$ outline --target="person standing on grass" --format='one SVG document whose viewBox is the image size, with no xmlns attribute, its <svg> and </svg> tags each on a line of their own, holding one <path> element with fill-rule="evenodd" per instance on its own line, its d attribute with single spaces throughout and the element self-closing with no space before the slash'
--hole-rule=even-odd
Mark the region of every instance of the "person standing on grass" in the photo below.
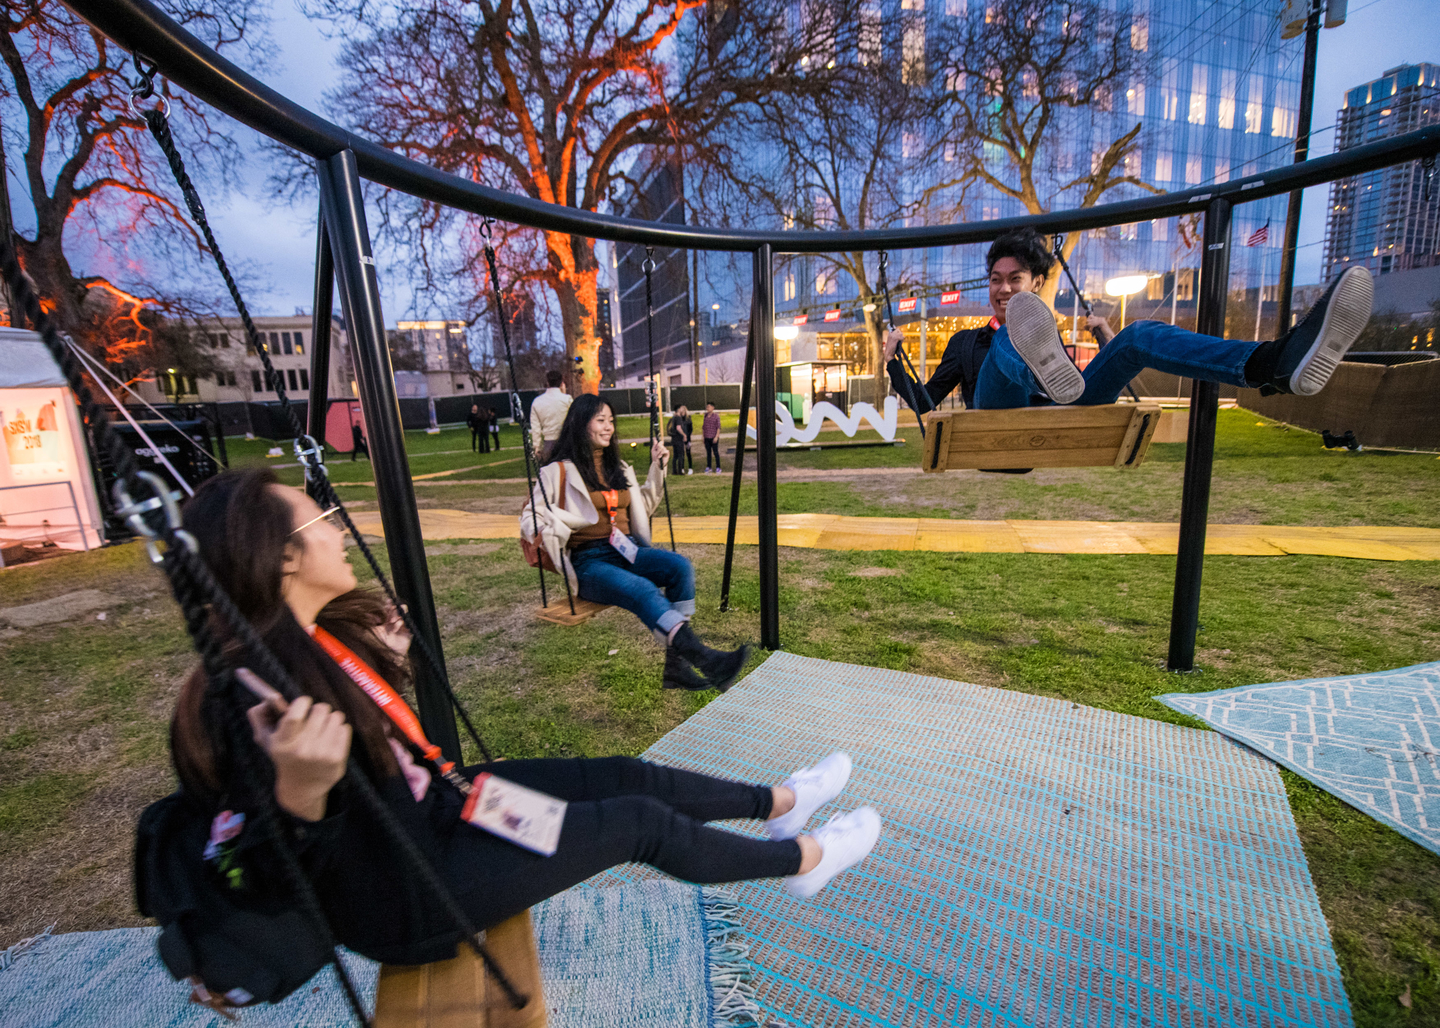
<svg viewBox="0 0 1440 1028">
<path fill-rule="evenodd" d="M 547 462 L 558 438 L 573 399 L 564 391 L 564 375 L 558 370 L 552 370 L 546 373 L 547 390 L 532 402 L 530 414 L 530 432 L 532 444 L 536 451 L 539 463 L 543 464 Z"/>
<path fill-rule="evenodd" d="M 690 447 L 693 435 L 693 424 L 687 407 L 681 404 L 673 414 L 668 426 L 671 447 L 673 452 L 672 475 L 693 474 L 693 458 Z"/>
<path fill-rule="evenodd" d="M 722 472 L 719 443 L 720 418 L 713 403 L 707 403 L 702 423 L 702 439 L 705 449 L 706 460 L 705 473 L 713 473 L 718 474 Z M 714 460 L 713 471 L 711 466 L 712 455 Z"/>
<path fill-rule="evenodd" d="M 1055 404 L 1098 405 L 1114 403 L 1127 384 L 1145 369 L 1275 393 L 1313 395 L 1323 388 L 1370 318 L 1374 284 L 1366 268 L 1347 268 L 1291 330 L 1273 341 L 1233 340 L 1203 335 L 1157 321 L 1136 321 L 1115 334 L 1105 320 L 1093 316 L 1088 323 L 1103 346 L 1082 372 L 1064 349 L 1052 309 L 1037 295 L 1057 262 L 1044 238 L 1031 228 L 998 236 L 986 255 L 993 316 L 985 327 L 958 331 L 948 342 L 936 373 L 924 384 L 912 382 L 895 353 L 904 338 L 898 329 L 887 333 L 883 356 L 897 394 L 923 416 L 958 386 L 968 408 L 1003 409 Z"/>
<path fill-rule="evenodd" d="M 488 422 L 482 413 L 478 404 L 473 404 L 466 422 L 472 433 L 472 452 L 489 453 Z"/>
<path fill-rule="evenodd" d="M 667 650 L 661 686 L 695 690 L 728 688 L 743 670 L 749 646 L 727 652 L 706 647 L 688 625 L 695 611 L 695 573 L 685 556 L 653 545 L 650 518 L 662 498 L 667 451 L 663 445 L 652 446 L 648 477 L 641 486 L 631 466 L 621 460 L 612 409 L 597 396 L 587 394 L 575 399 L 550 462 L 540 470 L 539 486 L 520 516 L 522 538 L 536 541 L 532 507 L 539 519 L 540 542 L 554 567 L 563 571 L 578 597 L 593 602 L 621 606 L 635 614 Z"/>
<path fill-rule="evenodd" d="M 499 415 L 493 409 L 486 407 L 483 412 L 486 418 L 490 435 L 492 440 L 493 449 L 496 453 L 501 449 L 500 440 Z"/>
<path fill-rule="evenodd" d="M 181 817 L 142 822 L 136 853 L 141 872 L 151 878 L 176 869 L 214 876 L 223 865 L 249 893 L 293 904 L 294 894 L 256 825 L 269 820 L 291 840 L 337 941 L 374 961 L 417 965 L 454 957 L 462 936 L 452 917 L 430 890 L 415 887 L 411 860 L 382 825 L 381 817 L 396 820 L 476 927 L 489 928 L 616 864 L 639 860 L 685 881 L 705 884 L 780 877 L 790 895 L 807 899 L 866 856 L 878 841 L 882 821 L 869 806 L 836 816 L 810 834 L 802 834 L 811 815 L 840 795 L 851 773 L 851 758 L 839 752 L 773 786 L 724 780 L 627 757 L 510 760 L 451 769 L 429 743 L 401 695 L 413 681 L 408 635 L 381 597 L 358 589 L 341 530 L 301 489 L 280 485 L 269 468 L 228 471 L 206 482 L 184 506 L 183 521 L 204 561 L 299 689 L 288 700 L 247 669 L 259 655 L 239 649 L 231 655 L 236 678 L 260 699 L 248 708 L 248 734 L 258 749 L 252 758 L 240 760 L 225 695 L 199 667 L 182 686 L 171 727 L 172 754 L 181 789 Z M 465 783 L 487 774 L 564 800 L 553 853 L 543 856 L 477 826 L 465 816 L 466 798 Z M 371 809 L 343 779 L 352 756 L 355 769 L 374 785 L 383 809 Z M 707 824 L 739 817 L 759 821 L 767 838 L 750 837 Z M 209 827 L 213 843 L 204 854 L 195 842 Z"/>
<path fill-rule="evenodd" d="M 367 441 L 359 423 L 352 423 L 352 462 L 354 462 L 359 454 L 363 453 L 368 461 L 370 458 Z"/>
</svg>

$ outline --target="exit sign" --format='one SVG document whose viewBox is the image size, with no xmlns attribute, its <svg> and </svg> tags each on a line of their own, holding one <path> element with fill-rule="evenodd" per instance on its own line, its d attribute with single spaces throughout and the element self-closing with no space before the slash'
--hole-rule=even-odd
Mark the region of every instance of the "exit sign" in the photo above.
<svg viewBox="0 0 1440 1028">
<path fill-rule="evenodd" d="M 903 313 L 913 312 L 917 309 L 918 298 L 907 298 L 899 300 L 898 309 Z"/>
</svg>

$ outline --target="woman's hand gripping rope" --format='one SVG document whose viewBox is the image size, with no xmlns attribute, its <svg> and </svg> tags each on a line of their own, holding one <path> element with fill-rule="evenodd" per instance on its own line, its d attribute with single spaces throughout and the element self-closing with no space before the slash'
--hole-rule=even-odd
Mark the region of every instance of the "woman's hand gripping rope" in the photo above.
<svg viewBox="0 0 1440 1028">
<path fill-rule="evenodd" d="M 303 694 L 289 703 L 274 688 L 247 669 L 236 670 L 237 678 L 262 701 L 247 710 L 255 741 L 274 763 L 276 776 L 275 797 L 277 804 L 292 815 L 307 821 L 318 821 L 324 817 L 329 791 L 344 777 L 350 749 L 352 730 L 342 713 Z"/>
</svg>

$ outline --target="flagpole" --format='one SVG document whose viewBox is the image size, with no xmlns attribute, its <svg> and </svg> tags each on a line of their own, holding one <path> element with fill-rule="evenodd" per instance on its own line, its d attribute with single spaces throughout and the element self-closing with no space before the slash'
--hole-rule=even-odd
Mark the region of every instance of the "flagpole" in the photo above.
<svg viewBox="0 0 1440 1028">
<path fill-rule="evenodd" d="M 1263 292 L 1265 272 L 1265 263 L 1266 255 L 1263 248 L 1264 244 L 1261 244 L 1259 284 L 1257 290 L 1257 310 L 1254 337 L 1258 342 L 1260 338 L 1261 324 L 1263 308 Z"/>
</svg>

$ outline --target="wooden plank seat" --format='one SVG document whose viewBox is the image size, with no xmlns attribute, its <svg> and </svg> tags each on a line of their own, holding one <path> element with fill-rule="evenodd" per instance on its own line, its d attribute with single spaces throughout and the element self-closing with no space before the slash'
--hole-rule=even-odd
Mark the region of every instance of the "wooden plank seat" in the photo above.
<svg viewBox="0 0 1440 1028">
<path fill-rule="evenodd" d="M 575 626 L 583 623 L 611 606 L 574 597 L 574 614 L 571 613 L 570 604 L 563 595 L 551 599 L 549 603 L 536 609 L 536 615 L 539 619 L 563 626 Z"/>
<path fill-rule="evenodd" d="M 414 966 L 385 965 L 380 969 L 373 1028 L 546 1028 L 547 1018 L 538 955 L 529 910 L 485 931 L 487 949 L 510 981 L 529 1001 L 520 1011 L 513 1008 L 500 985 L 488 974 L 480 957 L 467 945 L 460 945 L 454 958 L 430 964 Z"/>
<path fill-rule="evenodd" d="M 993 410 L 932 411 L 925 416 L 926 436 L 922 458 L 922 471 L 930 472 L 960 469 L 994 470 L 1105 466 L 1136 467 L 1143 462 L 1160 419 L 1161 409 L 1156 403 L 1062 406 Z"/>
</svg>

